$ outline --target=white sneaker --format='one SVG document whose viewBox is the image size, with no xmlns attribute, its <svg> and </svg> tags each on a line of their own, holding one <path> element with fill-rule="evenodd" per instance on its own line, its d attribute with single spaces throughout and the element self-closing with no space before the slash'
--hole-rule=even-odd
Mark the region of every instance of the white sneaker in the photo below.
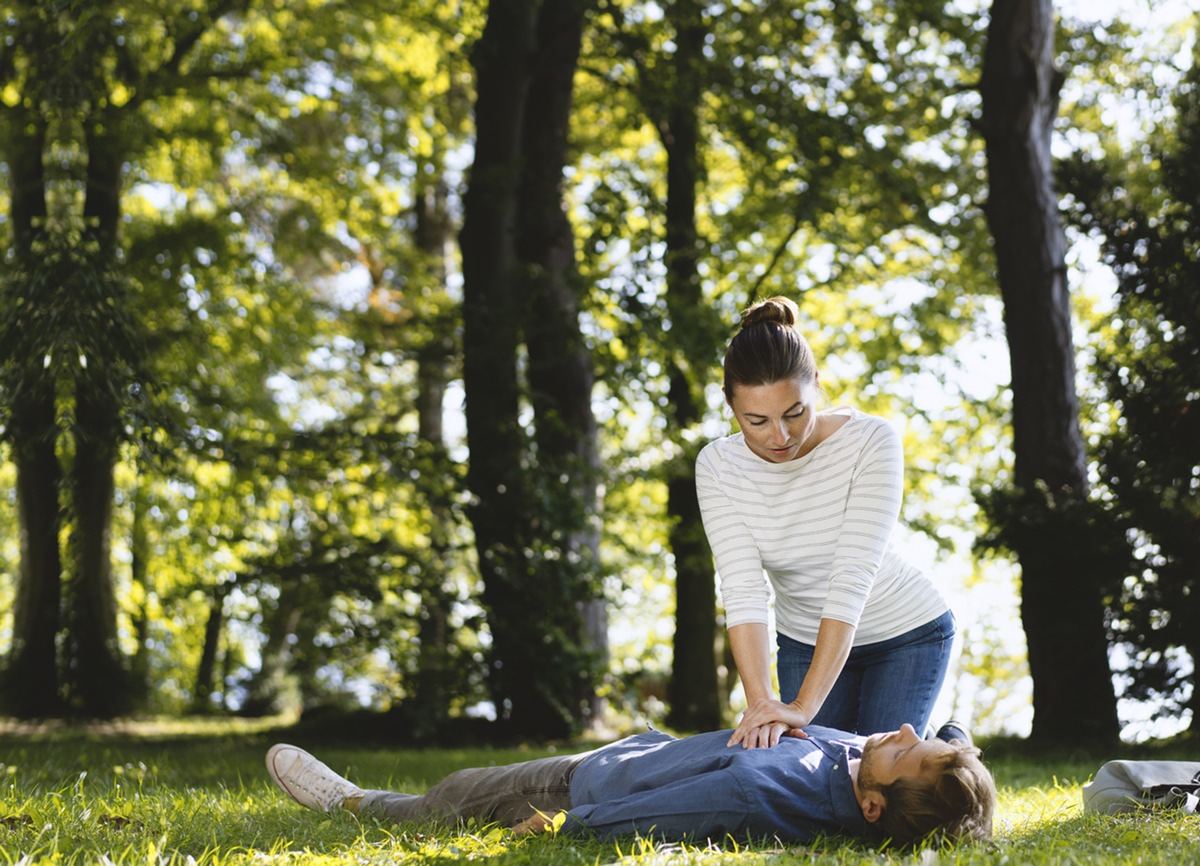
<svg viewBox="0 0 1200 866">
<path fill-rule="evenodd" d="M 272 778 L 279 787 L 295 801 L 308 808 L 323 812 L 330 812 L 340 807 L 348 799 L 364 796 L 364 791 L 333 771 L 326 765 L 304 750 L 288 744 L 275 744 L 266 754 L 266 766 Z"/>
</svg>

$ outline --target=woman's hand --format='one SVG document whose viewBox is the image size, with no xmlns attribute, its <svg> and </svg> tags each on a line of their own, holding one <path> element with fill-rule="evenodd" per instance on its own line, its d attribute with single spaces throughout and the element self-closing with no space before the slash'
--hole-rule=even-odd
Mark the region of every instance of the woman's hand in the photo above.
<svg viewBox="0 0 1200 866">
<path fill-rule="evenodd" d="M 779 701 L 770 699 L 759 699 L 743 715 L 727 744 L 729 746 L 741 744 L 745 748 L 765 748 L 777 745 L 781 736 L 788 735 L 802 738 L 806 736 L 801 729 L 809 723 L 810 717 L 804 710 L 794 704 L 785 704 Z"/>
</svg>

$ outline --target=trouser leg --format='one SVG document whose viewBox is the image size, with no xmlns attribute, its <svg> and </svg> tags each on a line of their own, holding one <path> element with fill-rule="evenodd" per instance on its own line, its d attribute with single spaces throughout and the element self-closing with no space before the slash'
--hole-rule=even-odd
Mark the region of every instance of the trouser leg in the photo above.
<svg viewBox="0 0 1200 866">
<path fill-rule="evenodd" d="M 540 811 L 550 815 L 570 808 L 570 779 L 575 769 L 587 754 L 546 758 L 499 767 L 477 768 L 455 771 L 422 795 L 415 795 L 374 790 L 366 792 L 359 804 L 359 812 L 404 821 L 475 819 L 510 826 Z"/>
</svg>

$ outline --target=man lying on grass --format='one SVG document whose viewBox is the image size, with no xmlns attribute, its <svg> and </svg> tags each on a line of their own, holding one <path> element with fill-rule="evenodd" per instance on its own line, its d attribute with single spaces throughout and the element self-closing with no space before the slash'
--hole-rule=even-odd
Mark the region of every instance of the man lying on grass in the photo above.
<svg viewBox="0 0 1200 866">
<path fill-rule="evenodd" d="M 587 753 L 455 772 L 422 795 L 360 789 L 299 747 L 275 744 L 266 755 L 267 769 L 280 788 L 301 805 L 324 812 L 340 809 L 400 821 L 476 819 L 511 826 L 518 836 L 558 828 L 560 832 L 608 837 L 637 833 L 664 839 L 774 838 L 802 843 L 823 834 L 883 835 L 898 844 L 930 840 L 984 839 L 990 837 L 996 792 L 994 782 L 967 734 L 951 729 L 960 739 L 921 739 L 908 724 L 899 731 L 863 737 L 812 725 L 767 750 L 728 746 L 729 730 L 677 739 L 653 729 Z"/>
</svg>

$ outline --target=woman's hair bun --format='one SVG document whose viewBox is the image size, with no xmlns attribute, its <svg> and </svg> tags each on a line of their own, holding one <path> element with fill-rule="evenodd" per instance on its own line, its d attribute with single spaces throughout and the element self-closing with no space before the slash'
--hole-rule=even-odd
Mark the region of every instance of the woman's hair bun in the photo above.
<svg viewBox="0 0 1200 866">
<path fill-rule="evenodd" d="M 787 297 L 776 296 L 750 306 L 743 314 L 740 328 L 731 340 L 724 359 L 724 388 L 727 398 L 731 399 L 738 386 L 753 386 L 798 379 L 816 382 L 816 364 L 811 348 L 798 328 L 799 307 Z"/>
<path fill-rule="evenodd" d="M 797 306 L 791 299 L 781 296 L 777 296 L 755 303 L 742 313 L 740 331 L 756 325 L 773 323 L 788 327 L 794 327 L 798 321 L 799 311 Z"/>
</svg>

